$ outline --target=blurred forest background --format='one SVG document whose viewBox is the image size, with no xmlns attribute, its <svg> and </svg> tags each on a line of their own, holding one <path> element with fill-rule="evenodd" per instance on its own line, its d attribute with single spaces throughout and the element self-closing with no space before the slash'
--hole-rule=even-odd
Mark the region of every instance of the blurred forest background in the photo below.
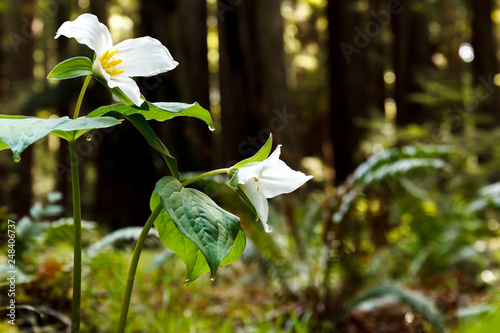
<svg viewBox="0 0 500 333">
<path fill-rule="evenodd" d="M 143 264 L 152 270 L 139 276 L 132 309 L 140 318 L 131 318 L 131 332 L 189 332 L 228 331 L 249 332 L 446 332 L 496 332 L 483 316 L 495 311 L 498 295 L 500 236 L 498 214 L 500 206 L 500 48 L 500 0 L 206 0 L 0 0 L 0 97 L 1 113 L 40 116 L 71 114 L 83 79 L 55 82 L 45 79 L 56 63 L 73 56 L 92 56 L 90 49 L 64 37 L 54 40 L 55 32 L 62 23 L 88 11 L 109 27 L 115 43 L 127 38 L 149 35 L 164 43 L 180 64 L 174 71 L 154 77 L 137 79 L 142 93 L 150 101 L 198 102 L 210 111 L 217 127 L 213 133 L 200 120 L 183 118 L 152 126 L 179 161 L 180 173 L 227 167 L 259 150 L 272 132 L 275 142 L 283 144 L 283 159 L 294 168 L 316 176 L 300 193 L 273 200 L 270 224 L 275 231 L 267 236 L 218 177 L 198 185 L 216 200 L 240 215 L 249 241 L 241 261 L 223 270 L 215 284 L 203 278 L 182 290 L 182 269 L 152 240 Z M 130 252 L 130 234 L 114 232 L 115 238 L 102 242 L 104 233 L 143 224 L 149 215 L 149 198 L 157 180 L 167 173 L 160 156 L 144 142 L 132 126 L 125 124 L 108 131 L 98 131 L 79 143 L 84 219 L 89 221 L 87 233 L 87 302 L 81 306 L 87 315 L 86 331 L 107 332 L 113 329 L 127 261 L 121 254 L 103 251 L 108 244 Z M 57 328 L 69 304 L 66 265 L 71 258 L 54 238 L 68 245 L 66 216 L 71 216 L 68 148 L 54 135 L 26 149 L 17 165 L 8 151 L 0 153 L 0 215 L 18 219 L 29 215 L 18 237 L 25 248 L 26 304 L 46 304 L 37 310 L 50 315 L 42 324 Z M 92 81 L 81 114 L 114 101 L 98 83 Z M 26 314 L 26 322 L 41 322 Z M 147 287 L 163 291 L 150 295 Z"/>
</svg>

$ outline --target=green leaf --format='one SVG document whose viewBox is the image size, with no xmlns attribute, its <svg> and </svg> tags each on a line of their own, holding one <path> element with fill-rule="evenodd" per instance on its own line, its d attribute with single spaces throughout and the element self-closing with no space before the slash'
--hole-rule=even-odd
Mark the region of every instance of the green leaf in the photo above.
<svg viewBox="0 0 500 333">
<path fill-rule="evenodd" d="M 167 214 L 168 214 L 179 231 L 198 247 L 205 258 L 211 272 L 212 277 L 215 277 L 218 268 L 225 257 L 229 254 L 240 229 L 240 219 L 236 216 L 222 209 L 211 199 L 203 193 L 197 190 L 189 188 L 184 188 L 180 182 L 174 177 L 163 177 L 156 185 L 155 191 L 159 194 L 162 205 Z M 196 263 L 195 268 L 200 269 Z"/>
<path fill-rule="evenodd" d="M 10 148 L 9 147 L 7 144 L 0 140 L 0 151 L 6 149 Z"/>
<path fill-rule="evenodd" d="M 149 120 L 165 121 L 180 116 L 188 116 L 197 118 L 204 121 L 213 131 L 214 125 L 209 112 L 203 108 L 196 102 L 191 104 L 181 103 L 173 103 L 162 102 L 154 103 L 144 102 L 140 108 L 134 105 L 127 105 L 127 103 L 104 106 L 95 110 L 88 115 L 90 117 L 98 117 L 110 111 L 115 111 L 127 115 L 139 113 Z"/>
<path fill-rule="evenodd" d="M 171 172 L 174 177 L 179 178 L 179 174 L 178 169 L 177 162 L 176 158 L 172 156 L 166 147 L 160 139 L 156 135 L 144 117 L 140 114 L 135 114 L 127 115 L 114 111 L 109 111 L 103 115 L 119 119 L 125 119 L 131 122 L 139 131 L 144 137 L 149 145 L 159 152 L 162 156 L 167 164 Z M 100 116 L 97 118 L 92 119 L 100 119 L 104 116 Z"/>
<path fill-rule="evenodd" d="M 269 155 L 271 151 L 272 145 L 272 134 L 261 149 L 253 156 L 237 163 L 229 169 L 228 176 L 230 180 L 227 184 L 235 188 L 238 188 L 236 179 L 236 175 L 239 168 L 255 162 L 260 162 L 266 159 Z"/>
<path fill-rule="evenodd" d="M 200 106 L 199 103 L 195 102 L 191 104 L 175 102 L 157 102 L 153 103 L 148 103 L 149 112 L 158 113 L 158 116 L 149 119 L 155 119 L 161 121 L 165 120 L 170 119 L 177 116 L 189 116 L 197 118 L 203 120 L 209 127 L 213 131 L 215 127 L 211 118 L 209 111 Z M 166 111 L 166 113 L 161 111 L 159 110 Z"/>
<path fill-rule="evenodd" d="M 154 223 L 163 244 L 168 248 L 177 254 L 177 255 L 185 264 L 187 271 L 186 280 L 185 284 L 192 282 L 205 273 L 211 271 L 204 256 L 198 247 L 178 230 L 175 224 L 167 213 L 163 210 Z M 220 266 L 225 266 L 235 261 L 241 256 L 246 244 L 245 236 L 244 232 L 240 229 L 230 253 L 222 260 Z M 160 198 L 158 194 L 154 192 L 151 199 L 151 211 L 160 203 Z"/>
<path fill-rule="evenodd" d="M 70 132 L 78 130 L 83 130 L 80 135 L 91 129 L 106 128 L 114 126 L 120 123 L 117 119 L 111 117 L 89 118 L 83 117 L 76 119 L 71 119 L 68 117 L 64 117 L 53 119 L 43 119 L 34 117 L 12 116 L 0 115 L 0 150 L 6 145 L 12 150 L 15 159 L 19 159 L 19 155 L 30 145 L 51 133 L 57 135 L 66 139 L 71 138 Z"/>
<path fill-rule="evenodd" d="M 83 57 L 73 57 L 75 58 L 68 59 L 62 62 L 55 66 L 53 70 L 49 73 L 48 78 L 57 80 L 73 78 L 83 76 L 93 75 L 92 64 L 89 58 Z"/>
</svg>

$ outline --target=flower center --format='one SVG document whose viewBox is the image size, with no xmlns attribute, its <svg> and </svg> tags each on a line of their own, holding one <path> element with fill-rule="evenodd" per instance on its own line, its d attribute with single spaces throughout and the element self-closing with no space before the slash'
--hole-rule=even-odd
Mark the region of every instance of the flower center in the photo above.
<svg viewBox="0 0 500 333">
<path fill-rule="evenodd" d="M 122 62 L 122 59 L 115 59 L 114 56 L 118 53 L 118 49 L 111 52 L 107 51 L 105 52 L 100 59 L 100 62 L 103 69 L 110 75 L 116 75 L 120 74 L 124 72 L 123 70 L 117 70 L 115 67 Z"/>
<path fill-rule="evenodd" d="M 253 178 L 256 184 L 259 180 L 257 177 L 253 177 Z M 257 191 L 260 189 L 258 185 L 257 187 Z"/>
</svg>

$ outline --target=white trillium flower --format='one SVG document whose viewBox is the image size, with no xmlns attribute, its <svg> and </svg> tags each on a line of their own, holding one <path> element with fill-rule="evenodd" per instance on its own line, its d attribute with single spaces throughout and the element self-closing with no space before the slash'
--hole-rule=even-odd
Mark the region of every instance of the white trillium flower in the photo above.
<svg viewBox="0 0 500 333">
<path fill-rule="evenodd" d="M 275 197 L 279 195 L 292 192 L 312 178 L 312 176 L 308 176 L 301 172 L 295 171 L 288 166 L 279 158 L 281 151 L 281 144 L 275 150 L 268 158 L 260 162 L 255 162 L 239 168 L 236 175 L 239 189 L 240 188 L 254 206 L 266 232 L 271 232 L 267 223 L 269 209 L 267 199 Z"/>
<path fill-rule="evenodd" d="M 95 15 L 89 14 L 82 14 L 73 21 L 64 22 L 58 30 L 55 36 L 56 40 L 61 35 L 72 38 L 94 50 L 96 55 L 93 67 L 94 75 L 105 80 L 110 88 L 119 88 L 135 105 L 140 106 L 144 101 L 141 97 L 140 90 L 136 83 L 131 77 L 140 76 L 146 77 L 151 76 L 174 69 L 179 64 L 173 58 L 167 48 L 156 39 L 148 37 L 129 39 L 114 45 L 108 29 L 104 24 L 100 23 Z"/>
</svg>

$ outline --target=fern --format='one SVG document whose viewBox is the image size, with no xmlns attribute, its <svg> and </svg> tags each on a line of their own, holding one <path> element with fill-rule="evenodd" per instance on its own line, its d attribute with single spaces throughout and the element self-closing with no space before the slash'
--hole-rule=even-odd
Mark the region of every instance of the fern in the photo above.
<svg viewBox="0 0 500 333">
<path fill-rule="evenodd" d="M 375 182 L 378 182 L 384 179 L 401 175 L 418 168 L 422 168 L 443 169 L 449 165 L 441 159 L 433 158 L 410 158 L 394 162 L 390 164 L 382 166 L 373 172 L 371 173 L 367 173 L 363 179 L 361 179 L 363 183 L 368 184 Z"/>
<path fill-rule="evenodd" d="M 369 183 L 363 180 L 366 178 L 371 178 L 369 174 L 372 174 L 382 166 L 392 164 L 396 162 L 401 162 L 405 160 L 428 159 L 433 159 L 441 161 L 438 157 L 456 152 L 454 148 L 450 146 L 438 145 L 431 145 L 427 146 L 406 146 L 399 149 L 390 149 L 386 150 L 380 154 L 371 156 L 367 161 L 359 165 L 353 173 L 350 181 L 362 183 Z M 403 164 L 405 168 L 404 172 L 413 169 Z M 421 167 L 416 163 L 415 167 Z M 425 165 L 429 167 L 433 165 Z M 397 170 L 396 167 L 393 172 Z"/>
<path fill-rule="evenodd" d="M 94 257 L 107 247 L 111 246 L 115 243 L 119 241 L 130 240 L 136 240 L 139 238 L 142 228 L 140 227 L 128 227 L 116 230 L 108 234 L 100 240 L 93 244 L 85 250 L 86 255 L 90 257 Z M 156 236 L 158 239 L 158 234 L 156 230 L 152 228 L 149 232 L 149 236 Z"/>
<path fill-rule="evenodd" d="M 342 220 L 349 210 L 351 206 L 351 205 L 360 194 L 360 191 L 354 189 L 342 196 L 342 200 L 340 205 L 338 209 L 335 213 L 332 218 L 333 223 L 338 223 Z"/>
<path fill-rule="evenodd" d="M 369 185 L 383 180 L 394 179 L 399 181 L 403 175 L 417 169 L 430 168 L 435 170 L 449 168 L 448 164 L 437 156 L 454 152 L 453 148 L 449 146 L 406 146 L 399 150 L 395 149 L 389 149 L 378 155 L 373 156 L 359 166 L 349 178 L 346 188 L 348 188 L 347 192 L 341 196 L 341 202 L 337 212 L 333 215 L 332 222 L 337 223 L 341 221 L 348 212 L 352 204 L 355 200 Z"/>
<path fill-rule="evenodd" d="M 407 306 L 414 312 L 421 315 L 424 319 L 434 326 L 438 332 L 442 333 L 447 332 L 447 329 L 445 321 L 441 313 L 431 299 L 422 294 L 409 289 L 399 284 L 393 283 L 378 286 L 370 289 L 352 301 L 349 307 L 351 309 L 360 305 L 364 302 L 370 299 L 386 297 L 389 296 L 398 302 Z"/>
<path fill-rule="evenodd" d="M 152 261 L 148 266 L 146 270 L 146 273 L 148 273 L 156 270 L 164 264 L 174 253 L 174 252 L 167 248 L 166 247 L 163 251 L 155 255 Z"/>
<path fill-rule="evenodd" d="M 479 197 L 473 201 L 466 207 L 469 212 L 477 212 L 482 210 L 488 207 L 492 207 L 496 208 L 500 207 L 500 182 L 497 182 L 484 187 L 479 190 Z"/>
</svg>

